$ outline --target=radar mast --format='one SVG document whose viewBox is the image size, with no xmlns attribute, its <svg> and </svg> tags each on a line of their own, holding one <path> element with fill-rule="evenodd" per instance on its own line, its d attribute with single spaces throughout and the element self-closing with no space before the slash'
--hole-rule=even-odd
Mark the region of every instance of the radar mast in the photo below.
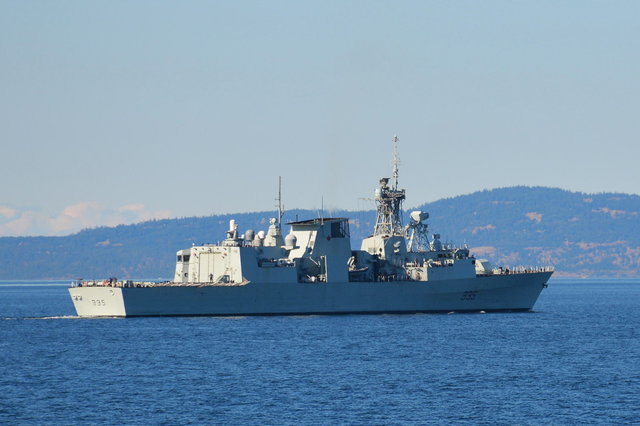
<svg viewBox="0 0 640 426">
<path fill-rule="evenodd" d="M 389 187 L 389 178 L 382 178 L 379 182 L 380 187 L 375 190 L 375 199 L 377 211 L 376 222 L 374 230 L 374 235 L 399 236 L 404 236 L 405 233 L 402 224 L 401 211 L 402 213 L 402 203 L 405 198 L 405 189 L 398 189 L 399 163 L 400 163 L 397 149 L 398 137 L 394 135 L 392 141 L 394 142 L 393 161 L 393 187 Z"/>
</svg>

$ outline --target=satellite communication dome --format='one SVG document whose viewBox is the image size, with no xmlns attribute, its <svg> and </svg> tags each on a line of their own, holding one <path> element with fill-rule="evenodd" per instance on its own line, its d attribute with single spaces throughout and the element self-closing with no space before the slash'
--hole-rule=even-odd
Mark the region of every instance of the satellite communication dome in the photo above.
<svg viewBox="0 0 640 426">
<path fill-rule="evenodd" d="M 295 247 L 297 242 L 297 238 L 294 234 L 290 233 L 285 237 L 285 246 L 288 247 Z"/>
</svg>

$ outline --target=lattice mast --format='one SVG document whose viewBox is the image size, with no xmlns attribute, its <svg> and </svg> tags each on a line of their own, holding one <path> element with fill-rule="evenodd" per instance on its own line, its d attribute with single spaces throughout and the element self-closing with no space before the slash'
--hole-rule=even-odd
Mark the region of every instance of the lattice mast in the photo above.
<svg viewBox="0 0 640 426">
<path fill-rule="evenodd" d="M 393 186 L 389 187 L 389 178 L 382 178 L 379 182 L 381 186 L 375 190 L 375 198 L 377 210 L 376 222 L 374 230 L 374 235 L 383 235 L 392 236 L 390 235 L 404 236 L 405 233 L 402 224 L 402 203 L 405 198 L 405 189 L 398 189 L 399 164 L 400 162 L 397 149 L 398 137 L 394 135 L 392 141 L 394 142 L 393 161 Z"/>
</svg>

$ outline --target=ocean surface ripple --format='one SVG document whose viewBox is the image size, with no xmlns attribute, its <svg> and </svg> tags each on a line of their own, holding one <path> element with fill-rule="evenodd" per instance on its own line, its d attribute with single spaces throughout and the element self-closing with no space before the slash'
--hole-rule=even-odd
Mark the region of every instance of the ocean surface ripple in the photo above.
<svg viewBox="0 0 640 426">
<path fill-rule="evenodd" d="M 282 317 L 211 317 L 84 319 L 76 317 L 64 282 L 0 282 L 0 424 L 432 424 L 455 423 L 486 424 L 631 424 L 640 422 L 640 281 L 554 280 L 542 294 L 532 313 L 302 316 Z"/>
</svg>

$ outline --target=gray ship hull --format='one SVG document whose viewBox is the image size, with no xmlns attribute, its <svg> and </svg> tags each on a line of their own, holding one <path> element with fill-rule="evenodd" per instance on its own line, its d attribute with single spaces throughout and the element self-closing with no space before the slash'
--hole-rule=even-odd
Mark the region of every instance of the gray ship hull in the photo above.
<svg viewBox="0 0 640 426">
<path fill-rule="evenodd" d="M 496 275 L 454 280 L 426 281 L 317 283 L 251 283 L 233 286 L 215 285 L 191 286 L 159 286 L 143 288 L 121 287 L 71 287 L 69 291 L 78 315 L 82 317 L 96 317 L 230 315 L 281 315 L 304 314 L 377 313 L 398 313 L 468 311 L 524 311 L 532 309 L 541 291 L 551 276 L 551 271 L 508 275 Z"/>
</svg>

